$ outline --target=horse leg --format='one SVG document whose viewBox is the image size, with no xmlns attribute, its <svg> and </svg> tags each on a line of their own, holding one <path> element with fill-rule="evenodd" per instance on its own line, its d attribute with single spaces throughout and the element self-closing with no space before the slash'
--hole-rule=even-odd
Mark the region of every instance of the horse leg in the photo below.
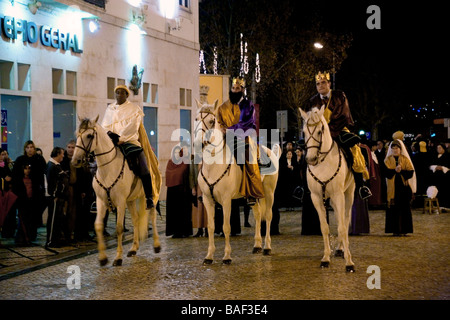
<svg viewBox="0 0 450 320">
<path fill-rule="evenodd" d="M 122 264 L 123 246 L 122 242 L 123 238 L 123 222 L 125 215 L 125 204 L 119 204 L 116 209 L 117 209 L 117 221 L 116 225 L 117 241 L 117 249 L 116 256 L 113 262 L 113 266 L 121 266 Z"/>
<path fill-rule="evenodd" d="M 107 208 L 105 204 L 103 202 L 98 196 L 96 199 L 97 208 L 97 212 L 96 219 L 94 225 L 95 230 L 97 238 L 99 256 L 99 260 L 100 266 L 104 266 L 108 263 L 108 259 L 105 250 L 106 250 L 106 246 L 104 240 L 103 234 L 104 228 L 104 223 L 103 223 Z"/>
<path fill-rule="evenodd" d="M 155 253 L 159 253 L 161 250 L 161 246 L 160 242 L 156 224 L 157 216 L 157 212 L 155 207 L 150 209 L 150 216 L 152 224 L 152 229 L 153 235 L 152 233 L 153 239 L 153 243 L 154 251 Z M 143 205 L 145 205 L 145 199 L 143 199 Z"/>
<path fill-rule="evenodd" d="M 214 222 L 215 210 L 215 204 L 213 200 L 208 197 L 204 196 L 203 195 L 203 200 L 204 208 L 205 206 L 207 212 L 208 228 L 208 238 L 209 242 L 207 255 L 202 263 L 206 265 L 211 264 L 212 264 L 215 251 L 214 236 L 214 232 L 215 226 Z"/>
<path fill-rule="evenodd" d="M 262 203 L 261 208 L 262 206 L 262 212 L 265 212 L 264 217 L 266 224 L 265 246 L 264 247 L 263 255 L 270 255 L 271 253 L 271 229 L 272 211 L 273 197 L 271 200 L 269 195 L 265 198 L 260 200 Z"/>
<path fill-rule="evenodd" d="M 252 253 L 255 254 L 259 253 L 262 251 L 262 247 L 261 226 L 261 207 L 258 201 L 257 202 L 253 207 L 252 210 L 254 215 L 255 223 L 255 233 L 254 240 L 255 240 L 253 249 Z"/>
<path fill-rule="evenodd" d="M 226 264 L 231 264 L 231 250 L 230 239 L 231 227 L 230 223 L 231 209 L 231 198 L 229 201 L 225 201 L 222 205 L 223 209 L 223 231 L 225 238 L 225 253 L 223 259 L 223 263 Z"/>
<path fill-rule="evenodd" d="M 132 222 L 134 231 L 133 234 L 133 242 L 132 246 L 128 252 L 126 257 L 131 257 L 136 255 L 139 248 L 139 230 L 138 226 L 139 224 L 137 210 L 135 201 L 128 201 L 127 204 L 128 209 L 131 215 Z"/>
<path fill-rule="evenodd" d="M 321 232 L 323 236 L 324 248 L 324 254 L 320 265 L 323 269 L 329 267 L 331 250 L 330 246 L 329 237 L 329 226 L 326 219 L 326 210 L 322 198 L 314 193 L 311 193 L 311 198 L 314 204 L 319 216 Z"/>
<path fill-rule="evenodd" d="M 348 188 L 351 190 L 347 190 L 345 194 L 345 205 L 344 220 L 343 237 L 342 241 L 344 253 L 344 257 L 346 265 L 346 272 L 355 272 L 354 264 L 352 260 L 351 255 L 349 248 L 349 244 L 348 231 L 351 218 L 352 210 L 352 206 L 354 198 L 354 193 L 353 188 Z"/>
</svg>

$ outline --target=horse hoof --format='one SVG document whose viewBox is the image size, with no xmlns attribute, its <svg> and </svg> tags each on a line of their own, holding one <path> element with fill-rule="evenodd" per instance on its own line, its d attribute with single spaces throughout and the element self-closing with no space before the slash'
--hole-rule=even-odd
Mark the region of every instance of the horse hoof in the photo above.
<svg viewBox="0 0 450 320">
<path fill-rule="evenodd" d="M 213 260 L 211 259 L 204 259 L 203 264 L 204 265 L 211 265 L 213 262 Z"/>
<path fill-rule="evenodd" d="M 252 253 L 254 254 L 258 254 L 262 252 L 262 248 L 258 247 L 254 247 Z"/>
<path fill-rule="evenodd" d="M 346 272 L 349 273 L 354 273 L 355 271 L 355 269 L 353 265 L 349 265 L 351 266 L 346 266 Z"/>
<path fill-rule="evenodd" d="M 131 257 L 136 255 L 138 253 L 134 250 L 132 250 L 127 253 L 127 257 Z"/>
<path fill-rule="evenodd" d="M 263 255 L 271 255 L 271 249 L 264 249 L 263 251 Z"/>
<path fill-rule="evenodd" d="M 158 247 L 154 247 L 154 251 L 155 253 L 159 253 L 161 251 L 161 247 L 159 245 Z"/>
<path fill-rule="evenodd" d="M 108 258 L 104 258 L 104 259 L 99 260 L 100 266 L 105 266 L 108 262 Z"/>
<path fill-rule="evenodd" d="M 344 253 L 343 250 L 339 249 L 337 251 L 336 249 L 335 256 L 336 257 L 344 257 Z"/>
<path fill-rule="evenodd" d="M 223 259 L 223 264 L 228 265 L 230 265 L 232 261 L 231 259 L 225 259 L 224 261 Z"/>
<path fill-rule="evenodd" d="M 328 268 L 330 263 L 327 261 L 322 261 L 320 265 L 321 268 Z"/>
<path fill-rule="evenodd" d="M 113 266 L 122 266 L 122 259 L 116 259 L 115 261 L 114 259 Z"/>
</svg>

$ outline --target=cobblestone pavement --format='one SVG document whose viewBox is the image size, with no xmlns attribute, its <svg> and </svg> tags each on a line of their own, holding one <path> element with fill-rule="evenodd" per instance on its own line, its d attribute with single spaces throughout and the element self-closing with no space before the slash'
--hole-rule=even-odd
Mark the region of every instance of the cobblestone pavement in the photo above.
<svg viewBox="0 0 450 320">
<path fill-rule="evenodd" d="M 344 259 L 333 257 L 329 268 L 324 270 L 319 267 L 323 251 L 322 236 L 301 236 L 301 211 L 281 211 L 280 229 L 281 235 L 272 236 L 272 255 L 252 254 L 254 223 L 250 218 L 251 228 L 242 228 L 241 235 L 231 237 L 232 265 L 222 265 L 224 238 L 215 236 L 216 251 L 214 264 L 206 266 L 202 265 L 208 246 L 207 238 L 191 238 L 173 239 L 164 235 L 165 213 L 157 220 L 163 250 L 157 254 L 153 252 L 151 238 L 144 242 L 135 257 L 129 258 L 124 257 L 123 266 L 114 268 L 110 263 L 104 267 L 99 266 L 97 254 L 92 244 L 70 250 L 66 248 L 54 260 L 47 258 L 21 263 L 0 269 L 0 300 L 111 300 L 315 300 L 446 300 L 450 299 L 449 266 L 449 238 L 450 214 L 422 214 L 421 210 L 413 210 L 414 233 L 405 237 L 395 237 L 384 233 L 385 211 L 370 210 L 370 235 L 350 236 L 350 248 L 356 269 L 356 273 L 345 273 Z M 80 289 L 72 288 L 77 282 L 71 281 L 73 266 L 80 267 Z M 337 229 L 332 211 L 330 215 L 332 242 L 336 242 Z M 110 261 L 114 260 L 115 248 L 113 241 L 107 252 Z M 125 254 L 131 246 L 129 242 L 124 247 Z M 379 267 L 379 273 L 373 271 L 370 266 Z M 381 287 L 371 289 L 376 283 Z M 129 232 L 126 239 L 130 239 Z"/>
</svg>

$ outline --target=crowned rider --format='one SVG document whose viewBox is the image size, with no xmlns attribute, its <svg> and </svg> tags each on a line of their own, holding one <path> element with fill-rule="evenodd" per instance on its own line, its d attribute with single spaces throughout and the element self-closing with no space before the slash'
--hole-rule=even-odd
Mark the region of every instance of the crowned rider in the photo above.
<svg viewBox="0 0 450 320">
<path fill-rule="evenodd" d="M 116 102 L 108 105 L 101 125 L 107 132 L 114 144 L 120 147 L 132 169 L 135 174 L 140 177 L 145 191 L 147 210 L 154 207 L 153 199 L 152 180 L 144 150 L 139 137 L 139 130 L 143 120 L 144 114 L 140 107 L 128 100 L 130 92 L 126 85 L 119 85 L 114 89 Z"/>
<path fill-rule="evenodd" d="M 249 129 L 256 130 L 256 120 L 254 104 L 244 95 L 245 87 L 245 80 L 238 77 L 232 79 L 232 86 L 229 95 L 229 99 L 217 108 L 216 115 L 217 122 L 224 134 L 229 130 L 233 130 L 239 142 L 245 142 L 245 164 L 243 167 L 243 178 L 240 189 L 240 193 L 247 199 L 247 204 L 251 206 L 255 204 L 257 199 L 265 197 L 257 160 L 258 158 L 258 148 L 256 142 L 249 135 Z"/>
<path fill-rule="evenodd" d="M 356 186 L 362 199 L 366 199 L 372 195 L 369 188 L 364 185 L 364 180 L 369 180 L 369 174 L 365 164 L 365 160 L 360 148 L 357 144 L 361 139 L 357 136 L 349 131 L 354 125 L 349 106 L 347 97 L 343 91 L 330 89 L 330 74 L 325 72 L 320 72 L 315 76 L 316 86 L 318 93 L 311 98 L 305 111 L 308 111 L 315 107 L 319 109 L 323 106 L 325 107 L 324 116 L 328 124 L 332 138 L 346 151 L 348 156 L 352 156 L 353 160 L 352 168 L 353 170 Z"/>
</svg>

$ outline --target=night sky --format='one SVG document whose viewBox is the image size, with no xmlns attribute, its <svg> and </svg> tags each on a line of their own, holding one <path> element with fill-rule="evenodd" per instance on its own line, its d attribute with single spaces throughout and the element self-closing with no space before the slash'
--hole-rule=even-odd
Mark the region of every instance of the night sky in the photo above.
<svg viewBox="0 0 450 320">
<path fill-rule="evenodd" d="M 431 1 L 412 2 L 398 1 L 364 1 L 345 1 L 323 2 L 315 1 L 314 5 L 323 17 L 327 28 L 341 32 L 352 32 L 354 39 L 348 57 L 336 78 L 337 89 L 340 77 L 354 75 L 356 70 L 374 70 L 383 80 L 383 85 L 394 94 L 402 96 L 403 103 L 412 104 L 428 103 L 434 100 L 449 102 L 449 53 L 447 48 L 449 25 L 444 8 L 441 4 Z M 378 5 L 381 10 L 381 30 L 369 30 L 366 25 L 366 21 L 371 15 L 365 12 L 370 4 Z"/>
</svg>

